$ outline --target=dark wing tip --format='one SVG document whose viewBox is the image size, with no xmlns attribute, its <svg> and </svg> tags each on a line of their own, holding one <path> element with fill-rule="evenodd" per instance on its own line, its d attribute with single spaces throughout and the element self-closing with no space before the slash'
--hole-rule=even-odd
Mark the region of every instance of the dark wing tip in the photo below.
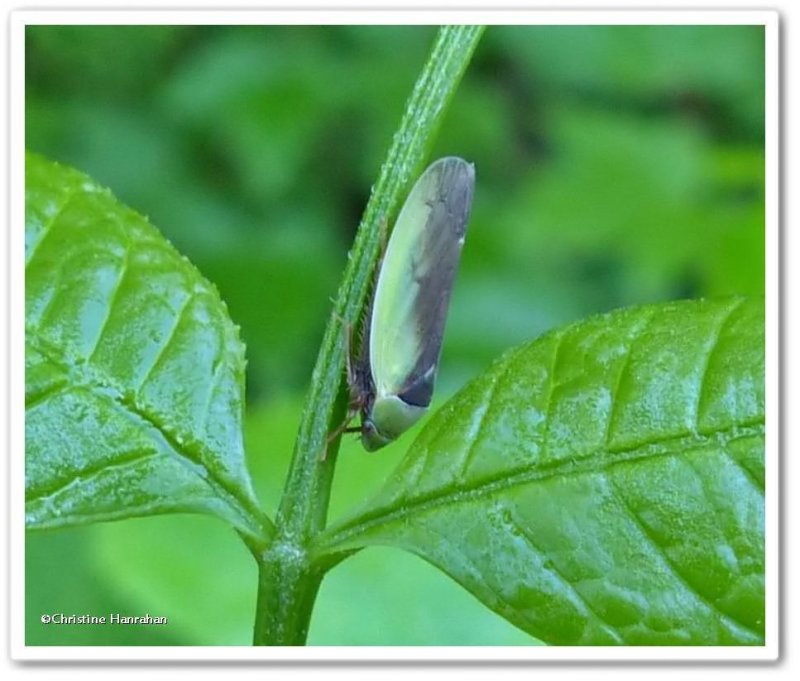
<svg viewBox="0 0 800 681">
<path fill-rule="evenodd" d="M 430 370 L 417 377 L 413 382 L 398 395 L 406 404 L 425 408 L 429 406 L 431 402 L 435 383 L 435 365 Z"/>
<path fill-rule="evenodd" d="M 435 162 L 427 172 L 433 172 L 435 195 L 429 200 L 430 212 L 421 249 L 425 263 L 416 279 L 420 285 L 414 304 L 417 331 L 421 346 L 413 369 L 406 378 L 398 395 L 406 404 L 427 408 L 431 402 L 449 302 L 471 209 L 475 179 L 475 166 L 458 157 L 445 157 Z"/>
</svg>

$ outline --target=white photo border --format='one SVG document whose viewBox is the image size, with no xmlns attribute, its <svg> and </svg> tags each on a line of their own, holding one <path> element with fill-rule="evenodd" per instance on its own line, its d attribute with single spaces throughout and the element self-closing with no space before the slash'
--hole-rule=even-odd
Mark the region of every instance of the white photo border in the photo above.
<svg viewBox="0 0 800 681">
<path fill-rule="evenodd" d="M 777 11 L 723 10 L 501 10 L 337 9 L 261 10 L 19 10 L 9 14 L 9 188 L 10 192 L 9 313 L 11 324 L 9 341 L 10 545 L 10 651 L 12 659 L 34 661 L 237 661 L 241 662 L 340 661 L 408 662 L 413 661 L 583 662 L 616 661 L 666 662 L 689 661 L 773 661 L 779 659 L 779 577 L 780 441 L 779 341 L 780 298 L 779 19 Z M 581 25 L 650 24 L 763 25 L 765 29 L 765 165 L 766 313 L 766 614 L 764 646 L 496 647 L 403 647 L 337 647 L 320 647 L 110 646 L 58 647 L 26 646 L 24 639 L 24 400 L 14 397 L 24 395 L 24 210 L 24 94 L 24 36 L 26 25 L 87 25 L 103 23 L 116 25 L 305 24 L 328 25 L 359 24 L 480 24 Z"/>
</svg>

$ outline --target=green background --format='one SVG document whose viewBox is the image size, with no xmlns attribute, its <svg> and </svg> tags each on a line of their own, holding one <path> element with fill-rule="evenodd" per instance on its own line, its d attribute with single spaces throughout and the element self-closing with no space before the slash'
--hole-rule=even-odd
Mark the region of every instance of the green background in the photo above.
<svg viewBox="0 0 800 681">
<path fill-rule="evenodd" d="M 361 212 L 436 30 L 430 27 L 28 27 L 26 31 L 26 147 L 87 172 L 152 221 L 220 290 L 248 346 L 247 459 L 262 500 L 270 511 L 276 507 L 316 350 Z M 438 404 L 505 350 L 559 324 L 624 305 L 689 297 L 764 293 L 764 34 L 761 26 L 489 27 L 438 134 L 431 158 L 454 153 L 475 163 L 478 179 L 472 220 L 453 297 L 437 391 Z M 249 644 L 255 606 L 256 566 L 234 533 L 214 519 L 176 515 L 28 535 L 26 551 L 27 644 Z M 337 567 L 324 581 L 310 631 L 310 644 L 535 644 L 422 560 L 395 550 L 370 548 Z M 331 515 L 338 518 L 368 498 L 414 437 L 410 433 L 377 455 L 367 455 L 353 439 L 344 443 L 333 492 Z M 171 622 L 165 627 L 44 626 L 38 618 L 52 612 L 102 615 L 107 613 L 166 615 Z"/>
</svg>

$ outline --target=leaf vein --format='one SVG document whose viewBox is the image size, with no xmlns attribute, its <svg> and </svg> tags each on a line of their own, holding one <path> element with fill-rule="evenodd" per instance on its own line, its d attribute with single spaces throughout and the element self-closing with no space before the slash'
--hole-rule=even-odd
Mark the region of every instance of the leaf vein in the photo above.
<svg viewBox="0 0 800 681">
<path fill-rule="evenodd" d="M 652 554 L 657 557 L 681 586 L 699 601 L 701 605 L 717 615 L 723 624 L 731 630 L 742 634 L 739 630 L 743 630 L 750 635 L 760 639 L 758 634 L 747 625 L 720 610 L 711 602 L 695 587 L 689 581 L 687 577 L 682 574 L 677 564 L 672 560 L 647 527 L 641 520 L 618 489 L 614 481 L 608 477 L 606 472 L 600 471 L 614 497 L 646 543 L 652 550 Z"/>
<path fill-rule="evenodd" d="M 66 489 L 77 484 L 88 483 L 107 472 L 137 466 L 144 461 L 158 456 L 158 451 L 137 448 L 126 452 L 115 454 L 112 461 L 104 460 L 94 461 L 89 465 L 70 473 L 69 478 L 62 481 L 55 481 L 53 485 L 48 485 L 31 489 L 26 492 L 26 504 L 31 502 L 42 501 L 55 496 Z"/>
<path fill-rule="evenodd" d="M 745 466 L 739 460 L 734 457 L 728 449 L 723 450 L 725 456 L 729 459 L 758 492 L 763 495 L 764 494 L 763 481 L 756 478 L 754 474 Z"/>
<path fill-rule="evenodd" d="M 462 460 L 458 465 L 458 471 L 455 476 L 456 479 L 463 479 L 473 459 L 477 443 L 480 438 L 480 434 L 484 426 L 485 420 L 491 407 L 492 401 L 498 385 L 508 370 L 507 368 L 500 376 L 495 377 L 484 396 L 480 411 L 476 420 L 474 430 L 473 436 Z"/>
<path fill-rule="evenodd" d="M 62 376 L 38 392 L 34 393 L 26 391 L 25 402 L 25 407 L 26 411 L 36 408 L 36 407 L 70 388 L 67 378 Z"/>
<path fill-rule="evenodd" d="M 501 490 L 505 490 L 535 482 L 540 482 L 560 476 L 580 475 L 613 468 L 614 466 L 662 457 L 675 456 L 689 447 L 697 448 L 714 444 L 721 439 L 730 441 L 763 433 L 763 420 L 732 427 L 725 427 L 710 431 L 701 436 L 691 433 L 680 436 L 671 435 L 659 441 L 654 441 L 646 445 L 607 451 L 608 456 L 600 459 L 594 451 L 577 460 L 572 459 L 538 467 L 525 466 L 503 472 L 498 476 L 483 478 L 471 486 L 454 489 L 437 489 L 428 494 L 406 499 L 401 509 L 381 507 L 331 527 L 321 538 L 320 546 L 326 551 L 362 532 L 431 508 L 482 498 Z"/>
<path fill-rule="evenodd" d="M 149 366 L 140 379 L 139 384 L 135 391 L 136 395 L 140 394 L 145 385 L 151 377 L 156 367 L 173 341 L 179 327 L 182 321 L 183 316 L 188 308 L 195 294 L 190 290 L 182 302 L 181 306 L 175 315 L 172 326 L 169 334 L 155 355 Z"/>
<path fill-rule="evenodd" d="M 545 425 L 544 446 L 546 450 L 549 441 L 551 418 L 551 413 L 553 405 L 553 398 L 556 387 L 555 382 L 555 374 L 558 357 L 564 339 L 565 333 L 561 331 L 555 333 L 555 343 L 548 374 L 548 392 L 545 404 L 545 416 L 544 421 Z"/>
<path fill-rule="evenodd" d="M 734 303 L 722 316 L 718 325 L 714 332 L 709 350 L 704 358 L 704 362 L 700 376 L 697 402 L 695 406 L 695 427 L 698 431 L 700 427 L 700 413 L 706 391 L 708 371 L 711 365 L 711 361 L 713 356 L 718 349 L 723 330 L 730 321 L 736 311 L 738 311 L 744 303 L 746 299 L 742 298 L 734 302 Z"/>
<path fill-rule="evenodd" d="M 108 323 L 112 315 L 114 303 L 117 295 L 121 288 L 128 270 L 129 256 L 129 248 L 126 246 L 117 279 L 106 304 L 106 314 L 101 324 L 95 341 L 92 348 L 87 354 L 87 362 L 91 362 L 94 355 L 100 345 Z"/>
<path fill-rule="evenodd" d="M 605 447 L 609 447 L 613 430 L 614 419 L 617 414 L 619 401 L 618 396 L 619 390 L 626 372 L 628 371 L 634 347 L 637 342 L 644 335 L 655 316 L 655 312 L 651 312 L 645 319 L 639 322 L 634 330 L 630 339 L 619 371 L 616 377 L 615 383 L 611 393 L 611 405 L 609 410 L 603 442 Z"/>
<path fill-rule="evenodd" d="M 48 235 L 52 232 L 52 228 L 57 220 L 66 209 L 69 204 L 78 196 L 82 188 L 78 186 L 71 189 L 67 194 L 63 202 L 43 226 L 41 235 L 39 239 L 33 247 L 27 258 L 26 267 L 31 263 Z"/>
<path fill-rule="evenodd" d="M 475 562 L 458 546 L 454 546 L 450 538 L 428 524 L 423 525 L 425 530 L 437 536 L 443 546 L 461 557 L 473 573 L 495 599 L 497 603 L 504 611 L 506 616 L 511 620 L 519 619 L 525 622 L 532 631 L 539 628 L 538 623 L 533 620 L 525 613 L 511 604 L 484 578 L 482 570 L 476 566 Z"/>
<path fill-rule="evenodd" d="M 35 321 L 32 319 L 33 313 L 31 310 L 30 318 L 26 317 L 26 324 L 31 325 L 38 333 L 46 325 L 45 322 L 58 292 L 63 274 L 63 261 L 57 265 L 56 271 L 52 274 L 52 284 L 43 292 L 43 296 L 48 296 L 44 305 L 38 312 L 38 317 Z M 26 300 L 26 307 L 30 304 Z"/>
<path fill-rule="evenodd" d="M 556 576 L 559 580 L 585 609 L 589 615 L 593 616 L 618 644 L 625 645 L 626 641 L 617 628 L 606 621 L 595 609 L 581 592 L 577 588 L 557 567 L 555 561 L 551 559 L 545 569 Z M 512 512 L 510 516 L 510 522 L 525 540 L 532 550 L 542 558 L 544 563 L 549 555 L 537 545 L 530 531 L 520 522 Z"/>
<path fill-rule="evenodd" d="M 203 432 L 207 433 L 211 407 L 214 397 L 215 392 L 217 388 L 222 374 L 221 370 L 224 366 L 221 362 L 217 362 L 216 366 L 213 371 L 211 380 L 208 389 L 206 398 L 202 412 L 203 416 L 202 420 L 198 425 L 198 429 Z"/>
<path fill-rule="evenodd" d="M 163 439 L 162 446 L 170 456 L 190 467 L 199 466 L 205 471 L 206 475 L 201 477 L 219 496 L 225 499 L 226 504 L 240 516 L 251 527 L 262 527 L 262 517 L 259 509 L 253 507 L 248 500 L 240 495 L 238 489 L 223 478 L 212 468 L 208 467 L 204 462 L 209 456 L 206 445 L 200 441 L 194 441 L 199 451 L 195 452 L 182 446 L 166 426 L 160 422 L 159 417 L 140 405 L 133 399 L 126 399 L 115 386 L 107 384 L 93 372 L 83 375 L 75 377 L 69 366 L 60 362 L 43 340 L 31 335 L 27 340 L 46 358 L 68 376 L 72 376 L 72 388 L 83 388 L 105 400 L 109 400 L 124 413 L 131 415 L 148 426 Z"/>
<path fill-rule="evenodd" d="M 120 520 L 130 519 L 130 513 L 126 510 L 114 510 L 88 514 L 76 512 L 34 521 L 37 523 L 26 529 L 35 531 L 52 529 Z M 210 509 L 209 503 L 173 503 L 163 499 L 159 500 L 137 506 L 137 515 L 143 516 L 161 513 L 166 509 L 172 512 L 184 512 L 191 513 L 203 509 Z"/>
</svg>

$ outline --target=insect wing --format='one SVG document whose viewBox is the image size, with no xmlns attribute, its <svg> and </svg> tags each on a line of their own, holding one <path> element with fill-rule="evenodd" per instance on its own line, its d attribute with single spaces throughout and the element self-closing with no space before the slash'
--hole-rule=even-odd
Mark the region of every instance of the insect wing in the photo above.
<svg viewBox="0 0 800 681">
<path fill-rule="evenodd" d="M 384 256 L 374 298 L 369 340 L 370 365 L 377 395 L 397 395 L 410 405 L 427 407 L 431 399 L 452 287 L 458 266 L 474 191 L 474 166 L 457 157 L 446 157 L 435 162 L 424 172 L 412 189 L 397 219 Z"/>
</svg>

